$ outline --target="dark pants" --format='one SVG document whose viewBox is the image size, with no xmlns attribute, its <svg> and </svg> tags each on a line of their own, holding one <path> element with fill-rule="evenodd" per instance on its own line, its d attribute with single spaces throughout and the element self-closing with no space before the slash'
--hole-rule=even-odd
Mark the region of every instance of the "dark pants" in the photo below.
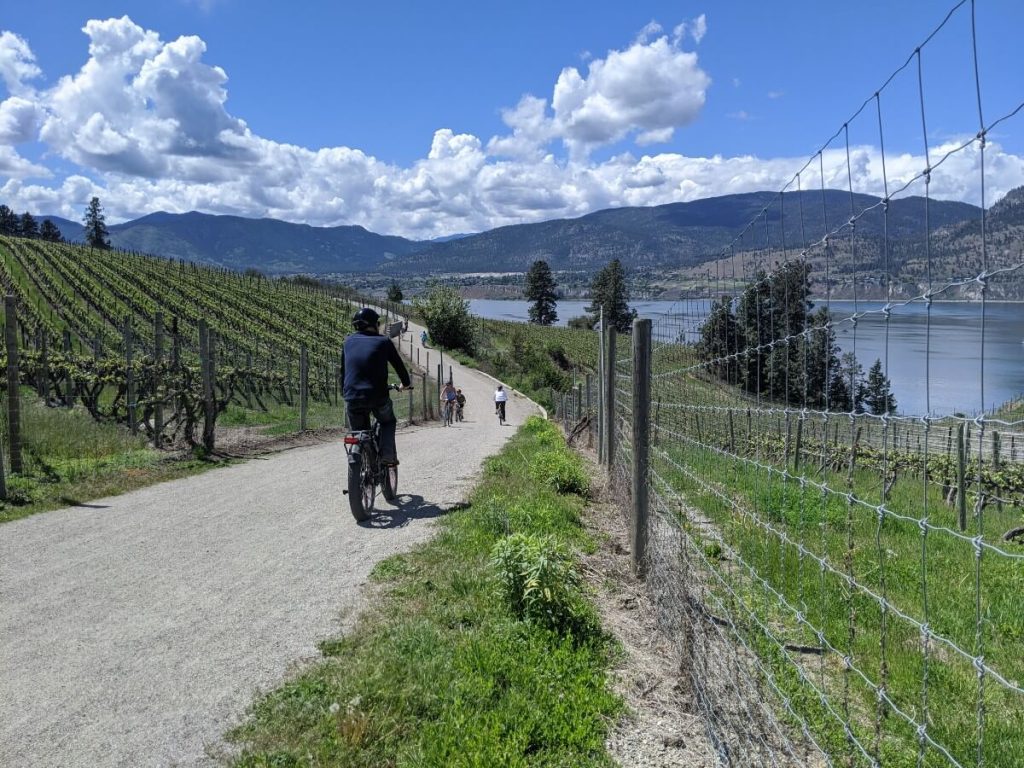
<svg viewBox="0 0 1024 768">
<path fill-rule="evenodd" d="M 500 420 L 505 421 L 506 401 L 499 401 L 495 403 L 496 407 L 496 411 L 500 416 Z"/>
<path fill-rule="evenodd" d="M 385 396 L 383 400 L 373 401 L 356 400 L 346 401 L 347 411 L 350 429 L 354 431 L 370 430 L 370 413 L 374 415 L 381 426 L 380 444 L 381 458 L 385 462 L 397 460 L 396 438 L 397 420 L 394 413 L 392 402 L 389 396 Z"/>
</svg>

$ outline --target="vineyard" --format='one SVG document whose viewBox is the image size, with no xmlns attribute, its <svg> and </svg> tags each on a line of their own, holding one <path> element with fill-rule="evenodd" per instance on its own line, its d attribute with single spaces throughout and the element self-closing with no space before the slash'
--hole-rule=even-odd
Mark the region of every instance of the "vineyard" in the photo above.
<svg viewBox="0 0 1024 768">
<path fill-rule="evenodd" d="M 261 425 L 277 431 L 343 424 L 339 349 L 348 332 L 356 298 L 348 290 L 300 280 L 270 280 L 255 272 L 244 274 L 138 254 L 18 238 L 0 238 L 0 279 L 9 304 L 3 318 L 6 342 L 3 358 L 10 377 L 12 348 L 21 390 L 37 394 L 40 402 L 76 413 L 74 430 L 81 428 L 83 410 L 91 422 L 121 429 L 135 452 L 147 444 L 160 448 L 175 446 L 213 448 L 215 425 Z M 19 430 L 6 425 L 8 462 L 12 471 L 21 472 L 25 463 L 18 454 Z M 37 450 L 33 459 L 44 471 L 51 462 Z M 30 400 L 18 421 L 39 411 Z M 29 431 L 20 423 L 29 453 L 33 453 Z"/>
</svg>

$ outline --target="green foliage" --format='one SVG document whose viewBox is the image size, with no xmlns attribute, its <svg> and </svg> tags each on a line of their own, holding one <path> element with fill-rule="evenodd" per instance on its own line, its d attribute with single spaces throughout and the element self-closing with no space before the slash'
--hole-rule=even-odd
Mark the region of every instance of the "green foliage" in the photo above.
<svg viewBox="0 0 1024 768">
<path fill-rule="evenodd" d="M 441 285 L 434 285 L 426 294 L 415 297 L 413 304 L 415 310 L 424 321 L 432 343 L 445 347 L 472 351 L 475 325 L 469 311 L 469 303 L 453 288 Z"/>
<path fill-rule="evenodd" d="M 558 319 L 556 308 L 556 291 L 557 285 L 547 262 L 542 260 L 537 260 L 531 266 L 526 276 L 525 283 L 525 296 L 532 304 L 529 309 L 529 319 L 531 323 L 548 326 L 553 325 Z"/>
<path fill-rule="evenodd" d="M 548 536 L 517 533 L 500 540 L 492 550 L 492 566 L 496 571 L 502 595 L 514 615 L 521 619 L 536 622 L 549 629 L 560 632 L 579 626 L 583 614 L 580 590 L 582 582 L 574 567 L 573 557 L 565 547 Z"/>
<path fill-rule="evenodd" d="M 864 388 L 863 402 L 870 412 L 877 415 L 894 413 L 896 409 L 896 401 L 894 396 L 891 392 L 890 381 L 883 371 L 881 360 L 877 359 L 869 370 Z"/>
<path fill-rule="evenodd" d="M 394 303 L 401 303 L 404 299 L 404 294 L 400 286 L 396 281 L 393 280 L 387 291 L 387 301 Z"/>
<path fill-rule="evenodd" d="M 629 295 L 625 272 L 619 259 L 614 259 L 594 276 L 590 289 L 591 303 L 586 310 L 596 317 L 603 310 L 604 321 L 621 333 L 630 333 L 632 321 L 637 317 L 636 310 L 628 306 Z"/>
<path fill-rule="evenodd" d="M 45 241 L 58 243 L 63 241 L 63 237 L 58 227 L 49 219 L 45 219 L 42 223 L 39 232 L 39 238 Z"/>
<path fill-rule="evenodd" d="M 539 456 L 531 468 L 531 476 L 539 482 L 546 483 L 561 493 L 574 493 L 585 497 L 589 492 L 590 485 L 589 478 L 583 467 L 581 459 L 574 454 L 567 452 L 557 452 Z"/>
<path fill-rule="evenodd" d="M 568 319 L 568 327 L 577 330 L 593 330 L 596 326 L 597 321 L 595 317 L 584 315 Z"/>
<path fill-rule="evenodd" d="M 85 242 L 92 248 L 110 249 L 109 233 L 105 223 L 105 218 L 99 198 L 94 196 L 91 199 L 83 218 Z"/>
</svg>

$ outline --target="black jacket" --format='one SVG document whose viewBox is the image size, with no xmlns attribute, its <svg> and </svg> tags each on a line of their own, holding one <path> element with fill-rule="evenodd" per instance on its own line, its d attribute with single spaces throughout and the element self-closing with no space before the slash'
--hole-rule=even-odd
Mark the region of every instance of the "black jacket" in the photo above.
<svg viewBox="0 0 1024 768">
<path fill-rule="evenodd" d="M 343 345 L 341 365 L 342 369 L 343 396 L 346 401 L 360 401 L 367 402 L 381 400 L 388 397 L 388 364 L 394 368 L 404 386 L 410 386 L 411 382 L 408 371 L 395 346 L 389 338 L 378 333 L 370 333 L 359 331 L 348 336 Z"/>
</svg>

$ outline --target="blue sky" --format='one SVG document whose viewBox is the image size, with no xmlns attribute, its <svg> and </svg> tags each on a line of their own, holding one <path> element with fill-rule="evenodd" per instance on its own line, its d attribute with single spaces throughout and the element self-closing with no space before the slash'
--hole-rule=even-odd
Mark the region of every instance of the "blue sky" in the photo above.
<svg viewBox="0 0 1024 768">
<path fill-rule="evenodd" d="M 99 194 L 113 222 L 159 209 L 265 216 L 324 225 L 357 223 L 378 232 L 427 237 L 584 213 L 615 205 L 647 205 L 757 189 L 779 189 L 940 23 L 955 2 L 670 2 L 369 3 L 176 0 L 121 2 L 41 1 L 5 8 L 0 22 L 0 200 L 14 208 L 77 217 L 89 196 Z M 928 141 L 935 158 L 979 130 L 968 2 L 922 50 Z M 976 0 L 983 115 L 987 124 L 1024 102 L 1024 52 L 1016 39 L 1024 25 L 1024 4 L 1016 0 Z M 914 178 L 925 167 L 915 61 L 882 92 L 887 174 L 891 183 Z M 1023 112 L 995 129 L 987 149 L 988 200 L 1024 182 Z M 855 191 L 882 192 L 877 116 L 873 106 L 849 126 Z M 974 145 L 950 158 L 932 177 L 936 196 L 979 202 L 979 156 Z M 843 140 L 826 155 L 826 185 L 847 186 Z M 804 175 L 802 186 L 818 186 L 821 178 Z"/>
</svg>

